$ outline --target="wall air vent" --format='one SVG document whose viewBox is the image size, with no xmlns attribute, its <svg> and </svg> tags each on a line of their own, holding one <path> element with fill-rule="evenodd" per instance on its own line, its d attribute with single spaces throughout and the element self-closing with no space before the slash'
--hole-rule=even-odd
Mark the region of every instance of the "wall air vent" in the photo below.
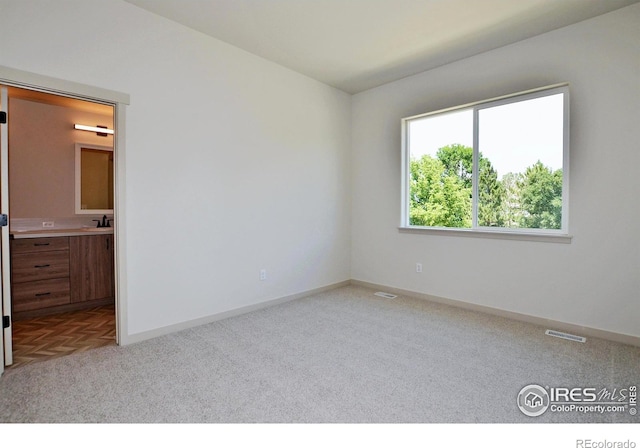
<svg viewBox="0 0 640 448">
<path fill-rule="evenodd" d="M 547 329 L 545 333 L 547 335 L 564 339 L 576 342 L 586 342 L 586 338 L 566 333 L 556 331 Z"/>
<path fill-rule="evenodd" d="M 389 299 L 393 299 L 397 297 L 397 295 L 390 294 L 385 292 L 376 292 L 374 295 Z"/>
</svg>

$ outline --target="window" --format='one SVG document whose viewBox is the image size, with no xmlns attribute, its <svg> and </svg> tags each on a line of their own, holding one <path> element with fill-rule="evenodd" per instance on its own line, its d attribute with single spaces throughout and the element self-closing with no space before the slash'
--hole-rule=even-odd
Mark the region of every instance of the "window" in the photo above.
<svg viewBox="0 0 640 448">
<path fill-rule="evenodd" d="M 403 210 L 402 227 L 464 229 L 490 232 L 567 234 L 568 214 L 568 86 L 563 85 L 549 87 L 403 119 Z"/>
</svg>

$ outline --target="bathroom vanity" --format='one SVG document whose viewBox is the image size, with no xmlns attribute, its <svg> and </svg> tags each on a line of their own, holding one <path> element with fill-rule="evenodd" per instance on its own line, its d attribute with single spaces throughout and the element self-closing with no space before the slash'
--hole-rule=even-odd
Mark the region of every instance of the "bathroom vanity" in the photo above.
<svg viewBox="0 0 640 448">
<path fill-rule="evenodd" d="M 36 231 L 30 232 L 19 232 L 12 234 L 11 247 L 12 293 L 13 315 L 15 320 L 36 316 L 76 310 L 109 304 L 114 302 L 114 270 L 113 229 L 105 229 L 98 232 L 90 229 L 70 229 L 51 232 Z"/>
</svg>

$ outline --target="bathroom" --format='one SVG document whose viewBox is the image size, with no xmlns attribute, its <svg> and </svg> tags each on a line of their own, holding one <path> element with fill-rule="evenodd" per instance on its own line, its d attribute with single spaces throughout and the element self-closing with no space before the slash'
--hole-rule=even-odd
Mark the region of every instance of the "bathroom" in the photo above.
<svg viewBox="0 0 640 448">
<path fill-rule="evenodd" d="M 9 227 L 10 239 L 13 366 L 103 345 L 115 344 L 114 216 L 113 211 L 114 196 L 113 143 L 114 114 L 113 106 L 8 86 L 8 147 Z M 96 127 L 101 131 L 76 129 L 76 125 Z"/>
</svg>

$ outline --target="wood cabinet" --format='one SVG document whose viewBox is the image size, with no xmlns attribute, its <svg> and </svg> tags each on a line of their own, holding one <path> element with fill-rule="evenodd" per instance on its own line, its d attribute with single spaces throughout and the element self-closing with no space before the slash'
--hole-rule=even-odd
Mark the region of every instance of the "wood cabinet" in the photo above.
<svg viewBox="0 0 640 448">
<path fill-rule="evenodd" d="M 15 239 L 11 241 L 12 281 L 12 299 L 14 318 L 17 319 L 39 315 L 68 311 L 111 303 L 114 299 L 114 267 L 113 234 L 100 235 Z"/>
<path fill-rule="evenodd" d="M 12 295 L 13 313 L 18 313 L 62 305 L 70 303 L 69 258 L 69 237 L 58 237 L 56 238 L 40 238 L 17 240 L 12 240 L 11 248 L 12 288 Z"/>
<path fill-rule="evenodd" d="M 96 235 L 94 236 L 78 236 L 70 237 L 70 278 L 72 286 L 71 293 L 71 302 L 75 303 L 110 298 L 114 297 L 113 235 Z"/>
</svg>

